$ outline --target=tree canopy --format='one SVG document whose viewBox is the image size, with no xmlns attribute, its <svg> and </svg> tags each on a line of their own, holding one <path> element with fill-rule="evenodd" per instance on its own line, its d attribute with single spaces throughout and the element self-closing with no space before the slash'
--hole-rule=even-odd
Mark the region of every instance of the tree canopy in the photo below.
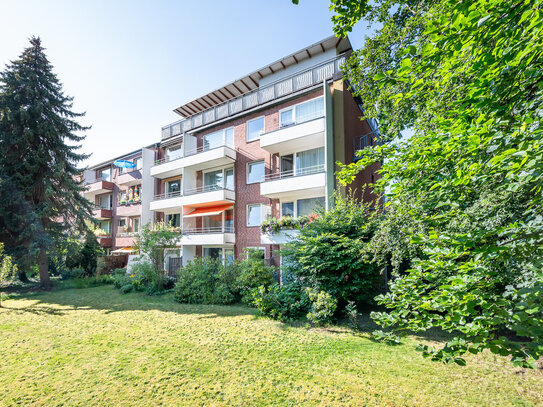
<svg viewBox="0 0 543 407">
<path fill-rule="evenodd" d="M 398 140 L 363 150 L 359 162 L 345 166 L 339 177 L 347 184 L 357 172 L 376 161 L 383 162 L 380 179 L 375 187 L 383 193 L 388 186 L 386 220 L 376 233 L 376 254 L 395 265 L 395 274 L 388 293 L 377 299 L 388 311 L 373 314 L 374 319 L 386 330 L 379 335 L 389 338 L 406 331 L 422 331 L 436 327 L 455 333 L 455 337 L 439 349 L 421 347 L 424 356 L 447 362 L 465 363 L 462 355 L 467 352 L 476 353 L 486 349 L 511 358 L 515 365 L 533 367 L 543 352 L 543 212 L 542 207 L 543 159 L 541 118 L 543 98 L 543 13 L 541 0 L 505 2 L 500 0 L 368 1 L 333 0 L 331 6 L 336 33 L 343 35 L 360 19 L 381 26 L 361 49 L 353 53 L 345 68 L 346 76 L 364 103 L 367 116 L 378 119 L 384 141 L 396 140 L 403 130 L 412 128 L 414 135 L 408 140 Z M 408 262 L 408 271 L 400 270 L 399 264 Z"/>
<path fill-rule="evenodd" d="M 54 250 L 54 242 L 65 238 L 66 231 L 74 227 L 80 230 L 86 230 L 85 219 L 92 218 L 91 205 L 82 195 L 83 188 L 76 178 L 83 171 L 76 165 L 88 156 L 77 152 L 84 136 L 77 134 L 89 128 L 79 125 L 76 120 L 84 114 L 72 112 L 72 98 L 63 93 L 62 86 L 45 54 L 39 38 L 30 39 L 30 46 L 24 50 L 19 59 L 11 62 L 0 75 L 0 173 L 0 188 L 3 194 L 0 205 L 1 239 L 5 244 L 6 252 L 14 255 L 18 264 L 38 262 L 42 286 L 49 286 L 48 265 L 48 251 Z"/>
</svg>

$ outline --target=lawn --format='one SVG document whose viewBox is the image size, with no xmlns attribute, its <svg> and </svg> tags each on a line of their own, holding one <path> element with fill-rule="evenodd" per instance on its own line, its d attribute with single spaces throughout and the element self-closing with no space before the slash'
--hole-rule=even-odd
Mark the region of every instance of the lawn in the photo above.
<svg viewBox="0 0 543 407">
<path fill-rule="evenodd" d="M 176 304 L 171 296 L 151 297 L 141 294 L 122 295 L 108 286 L 83 289 L 70 289 L 38 294 L 25 294 L 6 301 L 0 312 L 0 404 L 32 406 L 55 405 L 108 406 L 197 405 L 226 406 L 314 405 L 335 406 L 452 406 L 543 405 L 543 371 L 531 371 L 515 368 L 489 353 L 468 358 L 468 367 L 446 366 L 423 359 L 413 348 L 417 341 L 429 342 L 428 338 L 409 338 L 405 345 L 391 346 L 373 341 L 367 333 L 356 334 L 344 328 L 317 329 L 289 326 L 257 316 L 254 310 L 243 307 L 198 306 Z"/>
</svg>

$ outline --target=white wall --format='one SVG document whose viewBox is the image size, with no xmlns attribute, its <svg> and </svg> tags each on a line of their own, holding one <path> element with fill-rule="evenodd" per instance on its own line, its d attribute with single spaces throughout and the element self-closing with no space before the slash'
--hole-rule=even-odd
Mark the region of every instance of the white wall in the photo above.
<svg viewBox="0 0 543 407">
<path fill-rule="evenodd" d="M 324 53 L 317 55 L 313 57 L 300 62 L 300 63 L 290 66 L 285 69 L 279 71 L 263 78 L 260 81 L 259 87 L 262 88 L 271 83 L 296 73 L 307 69 L 313 66 L 335 57 L 336 55 L 336 49 L 330 49 Z"/>
<path fill-rule="evenodd" d="M 155 184 L 154 179 L 150 174 L 150 170 L 155 161 L 155 151 L 146 148 L 142 148 L 142 153 L 143 163 L 141 173 L 142 171 L 142 185 L 141 202 L 142 200 L 141 209 L 141 226 L 153 221 L 153 213 L 150 209 L 150 203 L 154 195 Z"/>
</svg>

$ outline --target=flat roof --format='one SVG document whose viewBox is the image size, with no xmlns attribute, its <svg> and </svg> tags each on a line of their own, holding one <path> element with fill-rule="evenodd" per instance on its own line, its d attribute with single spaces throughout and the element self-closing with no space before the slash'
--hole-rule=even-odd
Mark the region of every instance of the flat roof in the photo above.
<svg viewBox="0 0 543 407">
<path fill-rule="evenodd" d="M 336 49 L 338 54 L 345 52 L 352 49 L 349 37 L 339 38 L 335 36 L 331 36 L 323 40 L 302 49 L 255 71 L 224 86 L 174 109 L 175 112 L 186 118 L 199 113 L 249 92 L 258 89 L 259 85 L 261 79 L 274 73 L 332 49 Z"/>
</svg>

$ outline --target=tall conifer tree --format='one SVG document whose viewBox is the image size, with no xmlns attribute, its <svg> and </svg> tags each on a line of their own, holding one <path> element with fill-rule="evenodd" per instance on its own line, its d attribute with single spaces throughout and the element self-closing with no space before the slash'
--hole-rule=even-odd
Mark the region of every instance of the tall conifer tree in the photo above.
<svg viewBox="0 0 543 407">
<path fill-rule="evenodd" d="M 77 134 L 88 129 L 75 121 L 85 114 L 72 112 L 73 98 L 63 94 L 62 86 L 45 54 L 39 38 L 33 37 L 30 41 L 30 47 L 26 48 L 18 60 L 12 61 L 0 75 L 0 168 L 0 182 L 4 195 L 0 199 L 0 237 L 9 252 L 15 254 L 19 264 L 38 264 L 41 284 L 45 289 L 50 286 L 48 270 L 48 253 L 54 250 L 56 242 L 64 237 L 67 228 L 85 229 L 85 219 L 91 218 L 91 204 L 82 195 L 83 187 L 77 179 L 82 170 L 76 165 L 89 156 L 77 152 L 84 137 Z"/>
</svg>

